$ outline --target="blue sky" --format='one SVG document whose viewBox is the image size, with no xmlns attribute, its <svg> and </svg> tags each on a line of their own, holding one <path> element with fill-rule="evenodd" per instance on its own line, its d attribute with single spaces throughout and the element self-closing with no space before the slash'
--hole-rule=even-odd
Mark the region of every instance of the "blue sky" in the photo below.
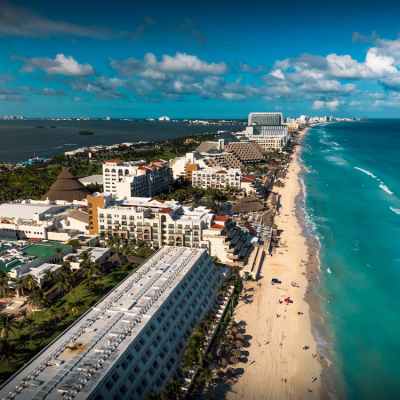
<svg viewBox="0 0 400 400">
<path fill-rule="evenodd" d="M 320 1 L 240 2 L 217 1 L 185 2 L 78 1 L 61 2 L 38 0 L 33 2 L 0 0 L 0 114 L 23 114 L 29 116 L 87 116 L 144 117 L 165 114 L 175 117 L 245 117 L 249 111 L 282 110 L 286 115 L 309 114 L 325 114 L 382 117 L 397 117 L 400 106 L 400 45 L 398 16 L 400 8 L 395 2 L 337 1 L 327 5 Z"/>
</svg>

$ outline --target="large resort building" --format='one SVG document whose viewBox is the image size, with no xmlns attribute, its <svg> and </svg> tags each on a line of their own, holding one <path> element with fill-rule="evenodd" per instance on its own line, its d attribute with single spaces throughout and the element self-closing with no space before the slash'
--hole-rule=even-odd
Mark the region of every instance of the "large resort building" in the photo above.
<svg viewBox="0 0 400 400">
<path fill-rule="evenodd" d="M 0 389 L 0 398 L 12 400 L 51 399 L 77 400 L 84 399 L 104 400 L 109 399 L 144 399 L 148 394 L 160 392 L 177 371 L 187 339 L 196 325 L 214 305 L 224 273 L 213 264 L 205 250 L 176 247 L 164 247 L 103 299 L 59 337 L 27 364 Z"/>
<path fill-rule="evenodd" d="M 248 125 L 243 133 L 249 141 L 257 143 L 264 151 L 280 151 L 285 147 L 288 142 L 289 138 L 288 130 L 287 126 L 283 124 L 283 118 L 282 113 L 265 113 L 262 112 L 258 113 L 250 113 L 248 119 Z"/>
<path fill-rule="evenodd" d="M 192 186 L 201 188 L 206 189 L 218 189 L 223 190 L 231 188 L 233 189 L 240 190 L 241 186 L 241 170 L 237 168 L 231 168 L 227 169 L 220 167 L 208 167 L 203 169 L 192 172 Z"/>
<path fill-rule="evenodd" d="M 89 212 L 92 217 L 89 227 L 91 234 L 98 235 L 103 238 L 117 237 L 129 241 L 144 242 L 155 249 L 166 245 L 173 246 L 183 246 L 193 248 L 205 248 L 211 256 L 217 257 L 220 261 L 231 265 L 243 262 L 247 259 L 248 252 L 242 250 L 248 247 L 252 238 L 248 235 L 243 236 L 246 240 L 236 241 L 236 236 L 230 233 L 240 230 L 228 216 L 216 215 L 210 210 L 204 207 L 187 207 L 173 200 L 162 202 L 149 198 L 133 198 L 121 201 L 110 201 L 102 195 L 98 195 L 89 200 Z"/>
<path fill-rule="evenodd" d="M 170 185 L 172 181 L 172 172 L 167 161 L 163 160 L 157 160 L 147 164 L 143 162 L 123 162 L 119 160 L 111 160 L 103 163 L 103 178 L 104 192 L 108 193 L 119 199 L 134 197 L 150 197 L 169 190 Z"/>
<path fill-rule="evenodd" d="M 154 247 L 158 248 L 164 245 L 179 245 L 193 247 L 208 247 L 206 243 L 202 242 L 202 230 L 210 226 L 213 216 L 210 210 L 203 207 L 191 208 L 183 206 L 175 201 L 160 202 L 149 198 L 136 197 L 106 206 L 107 207 L 97 209 L 99 234 L 104 237 L 113 236 L 139 241 L 144 241 L 149 243 Z"/>
</svg>

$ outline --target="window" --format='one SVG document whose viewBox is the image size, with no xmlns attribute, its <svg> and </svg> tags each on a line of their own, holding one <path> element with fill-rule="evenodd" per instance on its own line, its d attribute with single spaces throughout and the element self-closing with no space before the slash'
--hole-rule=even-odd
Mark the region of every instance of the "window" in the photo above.
<svg viewBox="0 0 400 400">
<path fill-rule="evenodd" d="M 119 376 L 117 372 L 115 372 L 112 374 L 112 378 L 114 381 L 115 383 L 119 378 Z"/>
</svg>

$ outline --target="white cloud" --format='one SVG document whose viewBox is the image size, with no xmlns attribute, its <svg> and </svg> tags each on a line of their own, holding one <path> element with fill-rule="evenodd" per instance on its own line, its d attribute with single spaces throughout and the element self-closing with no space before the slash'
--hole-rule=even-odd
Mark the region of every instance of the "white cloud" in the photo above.
<svg viewBox="0 0 400 400">
<path fill-rule="evenodd" d="M 61 53 L 56 55 L 55 59 L 47 58 L 29 58 L 23 59 L 25 63 L 23 66 L 22 70 L 26 72 L 32 72 L 37 69 L 45 71 L 48 74 L 53 74 L 71 76 L 85 76 L 90 75 L 94 73 L 93 67 L 89 64 L 81 64 L 76 61 L 72 56 L 66 56 Z"/>
<path fill-rule="evenodd" d="M 315 100 L 313 103 L 312 108 L 315 110 L 327 109 L 331 111 L 335 111 L 339 106 L 341 104 L 339 100 L 337 99 L 334 99 L 330 100 Z"/>
<path fill-rule="evenodd" d="M 178 52 L 174 55 L 176 56 L 163 55 L 161 60 L 158 64 L 159 69 L 163 71 L 170 72 L 190 72 L 206 74 L 221 74 L 226 72 L 227 68 L 225 63 L 208 63 L 200 59 L 196 56 Z M 153 54 L 152 63 L 149 65 L 153 65 L 157 62 L 155 57 Z"/>
<path fill-rule="evenodd" d="M 281 69 L 277 68 L 270 72 L 270 75 L 275 78 L 277 79 L 284 80 L 285 78 L 285 76 Z"/>
<path fill-rule="evenodd" d="M 221 62 L 217 63 L 213 62 L 207 62 L 194 55 L 190 55 L 185 53 L 178 52 L 173 56 L 164 54 L 159 61 L 154 53 L 146 53 L 143 60 L 131 58 L 124 60 L 111 60 L 111 66 L 124 75 L 130 75 L 138 73 L 143 77 L 156 80 L 167 79 L 172 75 L 180 73 L 206 75 L 222 75 L 227 71 L 227 67 L 225 63 Z"/>
</svg>

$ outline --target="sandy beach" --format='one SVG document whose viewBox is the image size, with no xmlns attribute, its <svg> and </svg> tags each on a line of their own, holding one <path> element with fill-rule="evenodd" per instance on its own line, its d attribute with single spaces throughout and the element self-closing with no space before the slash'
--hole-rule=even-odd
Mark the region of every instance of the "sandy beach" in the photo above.
<svg viewBox="0 0 400 400">
<path fill-rule="evenodd" d="M 235 367 L 244 368 L 244 372 L 225 397 L 230 400 L 242 399 L 251 400 L 316 399 L 322 397 L 321 384 L 322 367 L 315 338 L 313 337 L 310 305 L 306 300 L 310 284 L 309 280 L 318 266 L 309 264 L 310 253 L 307 241 L 303 233 L 296 202 L 301 191 L 299 153 L 300 147 L 298 146 L 290 164 L 284 187 L 275 189 L 281 196 L 281 205 L 280 214 L 276 218 L 277 228 L 283 230 L 281 237 L 281 246 L 275 250 L 274 255 L 266 257 L 263 267 L 261 279 L 257 282 L 247 282 L 245 288 L 254 288 L 254 297 L 252 302 L 248 304 L 242 302 L 238 304 L 235 314 L 236 320 L 243 320 L 247 323 L 246 334 L 252 336 L 248 361 Z M 277 278 L 283 282 L 279 285 L 271 285 L 271 278 Z M 294 302 L 289 304 L 281 301 L 288 297 Z"/>
</svg>

